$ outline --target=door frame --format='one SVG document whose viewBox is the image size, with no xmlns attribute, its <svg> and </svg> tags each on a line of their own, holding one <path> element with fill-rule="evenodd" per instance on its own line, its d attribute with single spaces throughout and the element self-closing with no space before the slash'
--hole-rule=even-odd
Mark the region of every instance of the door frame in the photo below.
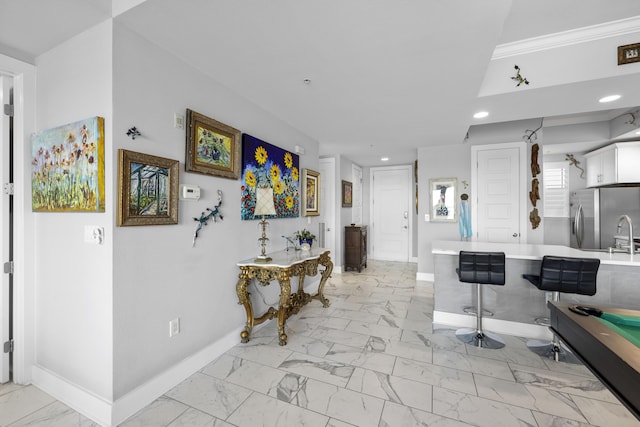
<svg viewBox="0 0 640 427">
<path fill-rule="evenodd" d="M 330 198 L 333 202 L 333 206 L 320 206 L 321 212 L 326 212 L 320 215 L 320 220 L 325 223 L 325 241 L 328 234 L 332 234 L 333 247 L 331 248 L 334 259 L 338 259 L 338 246 L 339 242 L 337 242 L 338 235 L 337 230 L 339 227 L 337 224 L 338 219 L 337 208 L 338 204 L 336 201 L 336 186 L 337 188 L 335 171 L 336 169 L 336 159 L 332 157 L 319 158 L 319 169 L 323 171 L 322 163 L 327 164 L 333 171 L 333 179 L 334 181 L 332 186 L 328 185 L 322 173 L 320 174 L 321 184 L 326 196 L 326 200 Z M 324 215 L 330 210 L 332 211 L 333 219 L 332 227 L 328 232 L 326 229 L 327 224 L 324 220 Z M 341 273 L 341 266 L 336 265 L 333 270 L 337 273 Z"/>
<path fill-rule="evenodd" d="M 478 218 L 477 214 L 478 210 L 477 202 L 478 176 L 478 154 L 480 151 L 509 149 L 516 148 L 519 150 L 518 162 L 519 172 L 519 183 L 518 187 L 520 216 L 519 220 L 520 236 L 520 242 L 525 244 L 528 240 L 527 236 L 528 228 L 527 224 L 528 216 L 524 214 L 527 212 L 527 170 L 526 166 L 527 160 L 527 146 L 525 142 L 514 142 L 510 143 L 501 143 L 471 146 L 471 214 L 472 230 L 478 230 Z M 477 240 L 477 233 L 474 233 L 472 237 L 473 242 Z"/>
<path fill-rule="evenodd" d="M 369 171 L 369 186 L 370 190 L 369 199 L 369 243 L 367 250 L 369 259 L 376 259 L 374 250 L 376 242 L 374 241 L 375 233 L 374 229 L 375 225 L 373 221 L 375 216 L 374 213 L 374 187 L 375 189 L 374 180 L 375 172 L 387 170 L 407 170 L 409 178 L 408 205 L 408 232 L 407 245 L 407 262 L 410 262 L 412 258 L 413 238 L 413 215 L 410 213 L 414 203 L 413 186 L 413 165 L 396 165 L 398 166 L 375 167 L 371 167 Z"/>
<path fill-rule="evenodd" d="M 14 343 L 13 360 L 13 382 L 17 384 L 30 384 L 32 379 L 32 370 L 35 360 L 35 291 L 34 258 L 35 250 L 34 215 L 31 209 L 31 193 L 30 189 L 31 177 L 30 163 L 31 151 L 29 135 L 35 132 L 36 90 L 36 67 L 10 57 L 0 54 L 0 69 L 4 75 L 13 76 L 14 106 L 13 133 L 14 139 L 14 253 L 13 334 Z"/>
</svg>

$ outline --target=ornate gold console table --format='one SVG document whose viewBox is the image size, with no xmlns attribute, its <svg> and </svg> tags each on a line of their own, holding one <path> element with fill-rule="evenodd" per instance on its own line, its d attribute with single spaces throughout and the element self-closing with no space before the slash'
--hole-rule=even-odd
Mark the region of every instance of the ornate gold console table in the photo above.
<svg viewBox="0 0 640 427">
<path fill-rule="evenodd" d="M 240 269 L 239 279 L 236 286 L 236 290 L 240 304 L 244 305 L 247 317 L 245 330 L 240 333 L 243 344 L 249 341 L 253 327 L 277 316 L 278 322 L 279 344 L 286 345 L 287 337 L 285 330 L 286 319 L 292 314 L 298 313 L 301 308 L 313 299 L 319 299 L 325 308 L 331 303 L 323 296 L 323 289 L 333 269 L 333 264 L 329 255 L 330 251 L 322 248 L 314 248 L 308 251 L 282 251 L 270 254 L 272 260 L 267 263 L 257 263 L 253 258 L 236 263 Z M 271 307 L 263 314 L 256 318 L 254 315 L 249 293 L 247 289 L 253 278 L 262 286 L 267 286 L 273 281 L 277 280 L 281 289 L 278 308 Z M 312 296 L 304 291 L 304 276 L 314 276 L 318 274 L 318 265 L 324 266 L 317 294 Z M 298 291 L 292 294 L 290 281 L 291 277 L 298 277 Z"/>
</svg>

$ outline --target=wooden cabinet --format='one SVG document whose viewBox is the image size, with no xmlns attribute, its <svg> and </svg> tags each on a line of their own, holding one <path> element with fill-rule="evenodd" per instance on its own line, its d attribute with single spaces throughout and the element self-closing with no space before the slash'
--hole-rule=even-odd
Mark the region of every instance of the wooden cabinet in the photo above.
<svg viewBox="0 0 640 427">
<path fill-rule="evenodd" d="M 585 154 L 586 162 L 587 187 L 595 187 L 620 184 L 635 184 L 640 183 L 640 169 L 638 165 L 640 162 L 640 142 L 628 142 L 624 143 L 615 143 L 589 153 Z"/>
<path fill-rule="evenodd" d="M 357 269 L 360 273 L 362 269 L 367 267 L 367 225 L 359 225 L 355 226 L 345 226 L 345 272 L 350 268 Z"/>
</svg>

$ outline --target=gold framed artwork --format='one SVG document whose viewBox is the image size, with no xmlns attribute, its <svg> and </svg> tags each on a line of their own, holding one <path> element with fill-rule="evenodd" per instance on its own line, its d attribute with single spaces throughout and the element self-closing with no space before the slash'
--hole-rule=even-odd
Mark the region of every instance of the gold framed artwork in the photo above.
<svg viewBox="0 0 640 427">
<path fill-rule="evenodd" d="M 316 216 L 320 215 L 319 197 L 320 193 L 320 175 L 318 172 L 308 169 L 302 169 L 302 194 L 303 200 L 301 204 L 302 206 L 302 216 Z"/>
<path fill-rule="evenodd" d="M 342 207 L 352 207 L 352 183 L 348 181 L 342 180 Z"/>
<path fill-rule="evenodd" d="M 178 224 L 178 191 L 179 161 L 121 149 L 118 152 L 118 204 L 116 226 L 157 225 Z"/>
<path fill-rule="evenodd" d="M 436 222 L 453 222 L 457 221 L 456 197 L 457 183 L 457 178 L 442 178 L 440 179 L 430 179 L 429 183 L 431 204 L 431 221 Z"/>
<path fill-rule="evenodd" d="M 241 132 L 236 129 L 187 108 L 186 113 L 187 128 L 186 133 L 186 148 L 185 167 L 186 171 L 222 177 L 232 179 L 238 179 L 240 175 L 241 147 Z"/>
</svg>

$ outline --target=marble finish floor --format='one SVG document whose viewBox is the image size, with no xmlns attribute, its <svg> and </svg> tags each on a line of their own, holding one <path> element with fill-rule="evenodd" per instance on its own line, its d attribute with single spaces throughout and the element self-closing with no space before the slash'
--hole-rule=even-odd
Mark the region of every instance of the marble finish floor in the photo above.
<svg viewBox="0 0 640 427">
<path fill-rule="evenodd" d="M 254 332 L 249 344 L 239 344 L 126 421 L 121 426 L 216 426 L 323 427 L 376 426 L 381 427 L 448 426 L 640 426 L 638 422 L 585 367 L 544 360 L 528 350 L 524 338 L 503 336 L 508 346 L 499 350 L 486 350 L 467 346 L 456 338 L 453 330 L 432 325 L 433 287 L 429 282 L 416 282 L 416 264 L 369 261 L 369 267 L 361 273 L 334 274 L 324 290 L 332 305 L 326 310 L 315 300 L 287 321 L 288 346 L 278 346 L 275 321 Z M 9 384 L 0 387 L 0 426 L 94 426 L 91 421 L 32 386 L 22 387 Z"/>
</svg>

